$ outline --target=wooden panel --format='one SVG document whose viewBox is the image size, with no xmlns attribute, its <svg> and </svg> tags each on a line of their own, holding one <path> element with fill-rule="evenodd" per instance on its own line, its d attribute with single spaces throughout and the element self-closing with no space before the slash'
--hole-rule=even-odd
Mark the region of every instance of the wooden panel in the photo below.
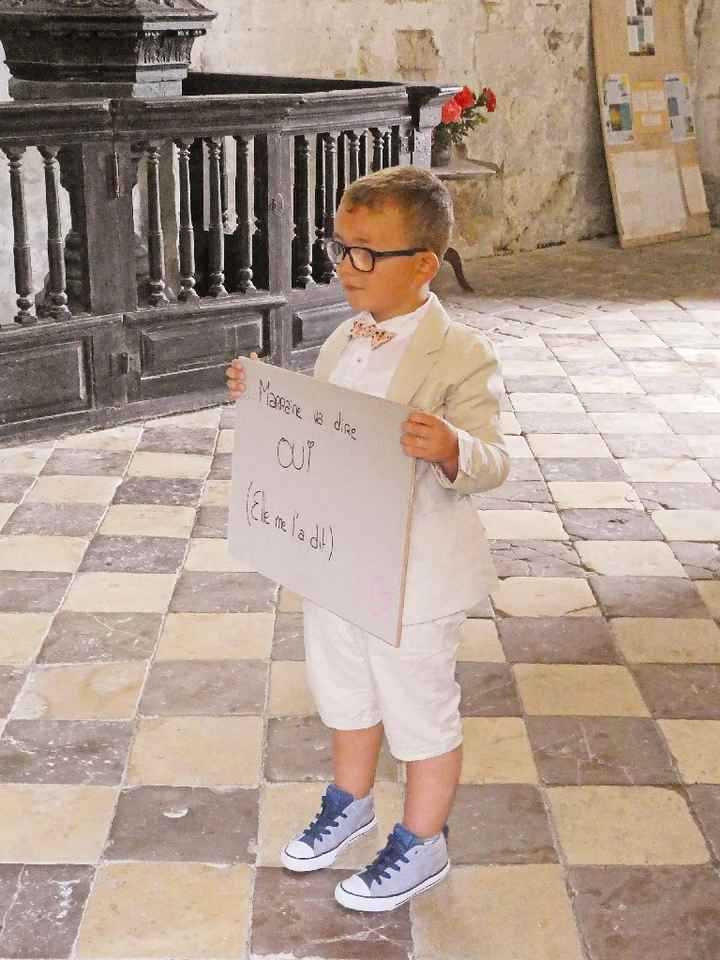
<svg viewBox="0 0 720 960">
<path fill-rule="evenodd" d="M 711 232 L 698 161 L 697 143 L 692 123 L 682 136 L 676 117 L 673 132 L 669 112 L 671 89 L 685 87 L 689 76 L 683 3 L 678 0 L 593 0 L 593 35 L 602 128 L 620 245 L 628 248 L 682 236 L 697 236 Z M 694 109 L 693 98 L 689 96 L 690 109 Z"/>
<path fill-rule="evenodd" d="M 352 309 L 345 301 L 295 311 L 293 318 L 293 347 L 304 347 L 322 343 L 342 321 L 349 318 L 353 313 Z"/>
<path fill-rule="evenodd" d="M 0 423 L 8 423 L 91 408 L 92 394 L 90 369 L 91 343 L 90 338 L 78 338 L 66 342 L 47 345 L 22 346 L 4 353 L 0 364 Z"/>
</svg>

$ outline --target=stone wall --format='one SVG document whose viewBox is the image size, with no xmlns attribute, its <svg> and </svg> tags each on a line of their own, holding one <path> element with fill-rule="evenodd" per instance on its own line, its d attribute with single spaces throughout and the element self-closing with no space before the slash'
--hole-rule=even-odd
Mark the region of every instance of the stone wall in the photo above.
<svg viewBox="0 0 720 960">
<path fill-rule="evenodd" d="M 614 232 L 615 227 L 600 133 L 590 29 L 590 0 L 299 0 L 203 0 L 219 14 L 207 37 L 194 45 L 194 70 L 465 83 L 473 87 L 490 84 L 498 95 L 498 112 L 468 140 L 469 156 L 498 163 L 503 175 L 454 188 L 459 216 L 456 244 L 465 256 L 481 256 Z M 720 0 L 685 0 L 688 47 L 695 85 L 698 138 L 702 168 L 715 225 L 720 223 Z M 42 280 L 46 267 L 41 163 L 36 155 L 29 161 L 28 199 L 36 280 Z M 7 165 L 0 166 L 0 303 L 13 299 L 11 220 Z M 0 99 L 7 99 L 7 71 L 0 70 Z"/>
<path fill-rule="evenodd" d="M 468 140 L 469 156 L 499 163 L 503 171 L 500 185 L 485 177 L 482 185 L 456 188 L 456 203 L 473 206 L 475 218 L 460 217 L 464 252 L 484 255 L 614 232 L 615 227 L 600 131 L 590 25 L 590 0 L 312 0 L 204 0 L 219 15 L 211 34 L 196 45 L 195 68 L 205 70 L 230 70 L 377 79 L 443 81 L 492 86 L 499 98 L 498 112 Z M 702 166 L 715 224 L 720 223 L 720 0 L 685 0 L 689 54 L 696 83 L 696 108 Z M 486 227 L 479 236 L 478 221 Z"/>
</svg>

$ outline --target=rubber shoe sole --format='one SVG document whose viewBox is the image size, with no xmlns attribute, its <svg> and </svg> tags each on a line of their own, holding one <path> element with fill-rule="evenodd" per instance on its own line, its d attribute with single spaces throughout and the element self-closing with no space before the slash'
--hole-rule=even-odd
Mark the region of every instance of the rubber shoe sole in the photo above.
<svg viewBox="0 0 720 960">
<path fill-rule="evenodd" d="M 446 865 L 440 871 L 409 890 L 399 894 L 382 897 L 371 895 L 361 896 L 347 892 L 343 887 L 341 882 L 335 889 L 335 900 L 348 909 L 367 912 L 381 912 L 393 910 L 415 896 L 428 891 L 443 880 L 449 872 L 450 868 L 449 860 Z"/>
<path fill-rule="evenodd" d="M 373 815 L 373 819 L 350 835 L 335 848 L 322 854 L 305 858 L 298 858 L 290 856 L 284 848 L 281 853 L 280 858 L 283 866 L 287 869 L 294 872 L 310 872 L 330 866 L 344 850 L 354 842 L 377 826 L 377 818 Z"/>
</svg>

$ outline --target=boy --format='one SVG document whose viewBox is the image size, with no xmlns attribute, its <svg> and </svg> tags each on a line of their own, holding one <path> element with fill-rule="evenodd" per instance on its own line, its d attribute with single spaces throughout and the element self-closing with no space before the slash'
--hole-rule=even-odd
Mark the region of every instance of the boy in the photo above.
<svg viewBox="0 0 720 960">
<path fill-rule="evenodd" d="M 338 326 L 322 347 L 315 368 L 315 377 L 412 406 L 399 439 L 406 454 L 418 459 L 402 635 L 399 647 L 393 647 L 305 599 L 303 606 L 308 680 L 323 722 L 333 731 L 333 783 L 328 787 L 314 822 L 283 849 L 282 862 L 287 869 L 303 872 L 330 866 L 342 850 L 376 825 L 372 791 L 383 731 L 394 756 L 407 764 L 405 812 L 372 865 L 337 885 L 335 898 L 348 909 L 388 911 L 442 880 L 449 870 L 446 824 L 460 777 L 462 733 L 455 665 L 460 630 L 466 610 L 480 602 L 497 583 L 485 532 L 468 495 L 498 487 L 506 478 L 510 462 L 498 427 L 500 379 L 496 357 L 489 343 L 464 326 L 452 322 L 429 287 L 447 248 L 453 221 L 452 202 L 445 186 L 428 171 L 405 165 L 360 178 L 345 191 L 337 213 L 334 238 L 325 244 L 348 300 L 360 315 Z M 239 358 L 226 371 L 231 398 L 243 395 L 245 373 Z"/>
</svg>

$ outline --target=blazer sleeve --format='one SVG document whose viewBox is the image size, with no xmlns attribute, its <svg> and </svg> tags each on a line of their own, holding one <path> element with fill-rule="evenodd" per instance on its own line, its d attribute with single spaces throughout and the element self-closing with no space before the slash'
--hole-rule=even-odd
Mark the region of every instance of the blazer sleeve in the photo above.
<svg viewBox="0 0 720 960">
<path fill-rule="evenodd" d="M 462 494 L 480 493 L 500 486 L 506 480 L 510 466 L 510 458 L 499 426 L 500 398 L 503 387 L 497 355 L 491 343 L 474 335 L 471 344 L 465 347 L 463 367 L 465 375 L 448 390 L 445 401 L 445 420 L 457 431 L 459 448 L 458 473 L 454 482 L 448 479 L 439 464 L 432 465 L 437 478 L 441 485 Z"/>
</svg>

